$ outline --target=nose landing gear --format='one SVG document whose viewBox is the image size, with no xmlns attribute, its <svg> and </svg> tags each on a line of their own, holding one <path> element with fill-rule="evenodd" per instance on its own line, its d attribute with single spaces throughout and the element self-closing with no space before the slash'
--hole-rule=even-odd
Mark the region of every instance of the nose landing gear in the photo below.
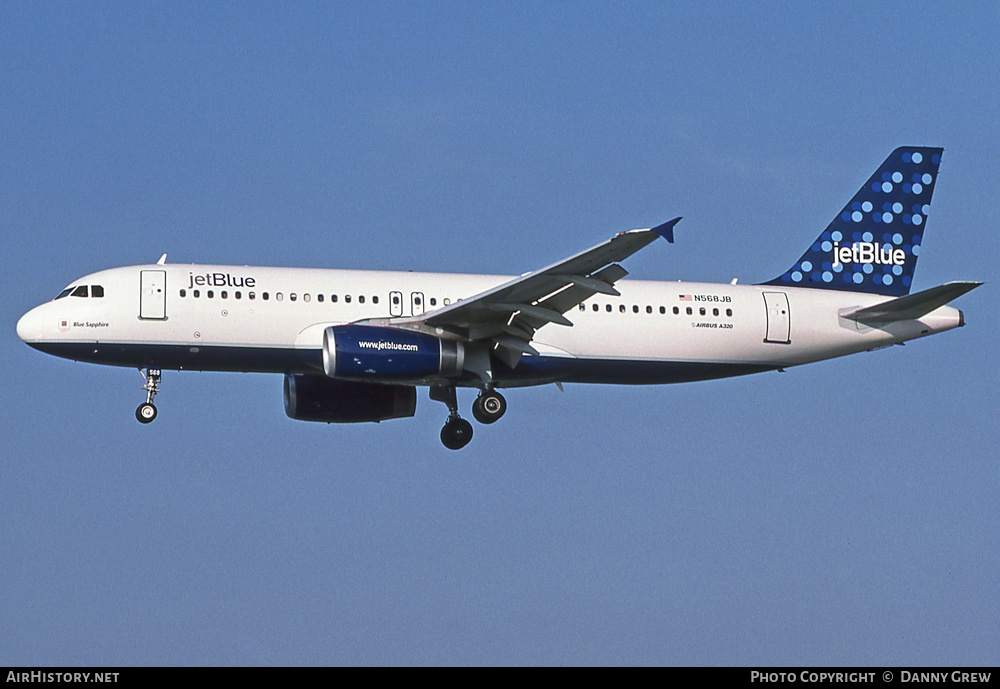
<svg viewBox="0 0 1000 689">
<path fill-rule="evenodd" d="M 146 382 L 142 387 L 147 393 L 146 402 L 139 405 L 135 413 L 136 418 L 140 423 L 147 424 L 153 421 L 157 415 L 157 409 L 152 402 L 159 390 L 159 385 L 161 378 L 161 369 L 147 368 L 145 373 L 143 374 Z"/>
</svg>

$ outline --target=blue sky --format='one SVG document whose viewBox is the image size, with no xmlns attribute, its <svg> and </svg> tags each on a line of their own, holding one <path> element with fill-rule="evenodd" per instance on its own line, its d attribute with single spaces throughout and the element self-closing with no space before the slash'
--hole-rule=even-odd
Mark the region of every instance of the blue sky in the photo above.
<svg viewBox="0 0 1000 689">
<path fill-rule="evenodd" d="M 0 493 L 0 665 L 502 663 L 890 665 L 997 664 L 1000 584 L 996 255 L 1000 136 L 1000 12 L 994 3 L 582 3 L 0 3 L 0 220 L 3 256 Z M 151 262 L 167 251 L 171 261 L 517 274 L 540 267 L 622 231 L 682 215 L 675 245 L 654 245 L 626 263 L 636 278 L 755 282 L 770 279 L 789 267 L 891 150 L 901 144 L 945 147 L 915 289 L 967 278 L 990 283 L 961 299 L 968 327 L 901 347 L 756 377 L 668 387 L 551 386 L 509 392 L 510 411 L 459 454 L 443 450 L 437 438 L 446 410 L 421 393 L 416 418 L 374 425 L 328 426 L 291 421 L 282 414 L 280 376 L 165 372 L 157 422 L 142 428 L 131 415 L 143 396 L 139 373 L 47 358 L 16 339 L 15 320 L 80 275 L 111 266 Z"/>
</svg>

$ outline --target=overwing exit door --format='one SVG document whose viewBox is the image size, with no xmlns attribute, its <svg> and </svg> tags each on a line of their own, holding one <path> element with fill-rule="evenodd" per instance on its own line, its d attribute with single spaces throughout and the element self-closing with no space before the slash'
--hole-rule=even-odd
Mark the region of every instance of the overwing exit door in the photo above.
<svg viewBox="0 0 1000 689">
<path fill-rule="evenodd" d="M 411 316 L 419 316 L 423 314 L 425 310 L 423 293 L 419 292 L 413 292 L 411 295 Z"/>
<path fill-rule="evenodd" d="M 403 310 L 402 293 L 398 291 L 392 291 L 390 294 L 390 317 L 398 317 L 402 316 Z"/>
</svg>

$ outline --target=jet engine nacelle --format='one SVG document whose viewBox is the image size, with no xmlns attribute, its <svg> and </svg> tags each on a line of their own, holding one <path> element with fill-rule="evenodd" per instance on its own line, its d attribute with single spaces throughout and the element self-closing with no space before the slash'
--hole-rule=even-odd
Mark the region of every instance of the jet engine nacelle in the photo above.
<svg viewBox="0 0 1000 689">
<path fill-rule="evenodd" d="M 465 352 L 464 343 L 444 339 L 420 332 L 379 326 L 343 325 L 326 328 L 323 341 L 323 361 L 325 374 L 332 378 L 359 380 L 370 379 L 408 381 L 440 376 L 447 377 L 458 375 L 463 371 Z"/>
<path fill-rule="evenodd" d="M 413 417 L 416 405 L 416 389 L 412 386 L 375 384 L 336 380 L 320 375 L 286 375 L 284 382 L 284 405 L 287 416 L 298 420 L 337 423 L 377 422 L 396 418 Z"/>
</svg>

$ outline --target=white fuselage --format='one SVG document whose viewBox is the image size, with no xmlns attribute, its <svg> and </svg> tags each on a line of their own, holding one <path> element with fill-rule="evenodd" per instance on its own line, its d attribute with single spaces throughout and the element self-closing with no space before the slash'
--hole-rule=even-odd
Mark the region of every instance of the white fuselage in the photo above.
<svg viewBox="0 0 1000 689">
<path fill-rule="evenodd" d="M 70 287 L 88 286 L 88 297 L 67 295 L 34 308 L 18 322 L 18 335 L 35 348 L 72 359 L 124 366 L 176 369 L 322 373 L 323 332 L 328 326 L 375 318 L 417 316 L 489 289 L 512 278 L 490 275 L 160 264 L 109 269 L 73 281 Z M 609 383 L 663 383 L 722 377 L 792 366 L 885 346 L 961 326 L 961 311 L 944 305 L 917 320 L 899 321 L 875 329 L 841 317 L 844 312 L 890 300 L 875 294 L 789 287 L 627 280 L 617 282 L 620 297 L 597 294 L 565 314 L 574 326 L 545 325 L 531 341 L 539 356 L 525 355 L 514 369 L 495 374 L 498 387 L 555 381 Z M 91 296 L 97 285 L 104 296 Z"/>
</svg>

